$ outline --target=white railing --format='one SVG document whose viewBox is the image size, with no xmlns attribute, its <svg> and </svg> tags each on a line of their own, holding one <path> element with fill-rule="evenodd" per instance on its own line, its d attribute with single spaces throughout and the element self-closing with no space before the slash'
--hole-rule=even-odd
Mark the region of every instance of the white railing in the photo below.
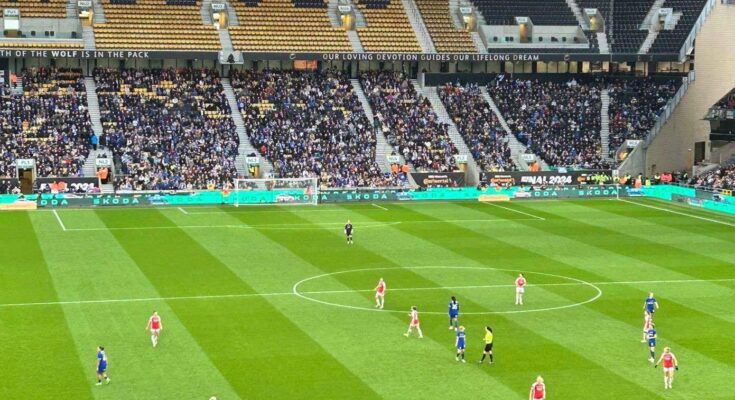
<svg viewBox="0 0 735 400">
<path fill-rule="evenodd" d="M 687 91 L 689 84 L 695 80 L 695 71 L 690 71 L 687 77 L 683 78 L 681 87 L 678 90 L 674 97 L 670 100 L 663 113 L 659 117 L 657 121 L 645 139 L 645 143 L 644 147 L 648 147 L 669 119 Z"/>
<path fill-rule="evenodd" d="M 704 25 L 708 16 L 710 15 L 717 1 L 718 0 L 708 0 L 688 36 L 679 52 L 679 58 L 680 62 L 684 62 L 688 53 L 694 45 L 694 41 L 697 36 Z"/>
</svg>

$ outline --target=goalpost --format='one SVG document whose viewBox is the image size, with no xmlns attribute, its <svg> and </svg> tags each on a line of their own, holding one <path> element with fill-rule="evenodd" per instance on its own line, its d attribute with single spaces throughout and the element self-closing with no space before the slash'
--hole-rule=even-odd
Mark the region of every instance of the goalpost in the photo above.
<svg viewBox="0 0 735 400">
<path fill-rule="evenodd" d="M 256 205 L 260 204 L 279 205 L 317 205 L 318 199 L 318 178 L 272 178 L 270 179 L 236 179 L 234 183 L 233 196 L 231 204 L 237 207 L 244 205 Z"/>
</svg>

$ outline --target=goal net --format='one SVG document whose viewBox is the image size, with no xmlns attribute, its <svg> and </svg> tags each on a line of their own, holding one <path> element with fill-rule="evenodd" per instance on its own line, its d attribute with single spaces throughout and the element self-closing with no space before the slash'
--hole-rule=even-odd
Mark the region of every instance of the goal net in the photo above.
<svg viewBox="0 0 735 400">
<path fill-rule="evenodd" d="M 274 204 L 281 205 L 316 205 L 318 198 L 318 185 L 317 178 L 273 178 L 271 179 L 238 179 L 234 181 L 233 197 L 232 204 L 236 207 L 243 205 Z"/>
</svg>

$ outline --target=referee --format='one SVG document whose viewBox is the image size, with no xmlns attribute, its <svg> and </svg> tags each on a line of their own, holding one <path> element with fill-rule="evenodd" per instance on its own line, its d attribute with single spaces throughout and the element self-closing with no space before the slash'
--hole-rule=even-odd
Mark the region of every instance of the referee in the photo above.
<svg viewBox="0 0 735 400">
<path fill-rule="evenodd" d="M 486 332 L 484 338 L 485 345 L 482 357 L 478 364 L 482 364 L 487 356 L 489 356 L 489 365 L 493 363 L 493 351 L 492 353 L 493 346 L 493 342 L 494 338 L 492 329 L 490 326 L 486 326 Z"/>
<path fill-rule="evenodd" d="M 344 232 L 346 236 L 347 242 L 347 244 L 353 244 L 353 225 L 352 225 L 350 220 L 346 220 L 348 221 L 344 227 Z"/>
</svg>

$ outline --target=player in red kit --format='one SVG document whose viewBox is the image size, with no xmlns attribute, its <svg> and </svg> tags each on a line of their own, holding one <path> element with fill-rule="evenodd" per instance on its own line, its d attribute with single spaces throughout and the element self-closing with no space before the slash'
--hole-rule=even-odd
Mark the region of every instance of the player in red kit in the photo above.
<svg viewBox="0 0 735 400">
<path fill-rule="evenodd" d="M 661 356 L 655 366 L 657 368 L 659 364 L 663 364 L 664 378 L 665 389 L 671 389 L 674 375 L 674 371 L 678 370 L 678 362 L 674 354 L 671 352 L 670 347 L 666 347 L 663 352 Z"/>
<path fill-rule="evenodd" d="M 423 338 L 422 329 L 421 331 L 419 320 L 417 308 L 416 306 L 412 306 L 409 315 L 411 319 L 408 331 L 404 334 L 407 338 L 415 327 L 420 338 Z"/>
<path fill-rule="evenodd" d="M 525 290 L 526 280 L 523 274 L 521 273 L 517 279 L 515 280 L 516 292 L 515 304 L 518 305 L 523 305 L 523 295 Z"/>
<path fill-rule="evenodd" d="M 536 380 L 532 385 L 529 395 L 529 400 L 546 400 L 546 393 L 544 381 L 542 377 L 538 376 Z"/>
<path fill-rule="evenodd" d="M 386 285 L 382 277 L 379 281 L 375 289 L 376 291 L 375 297 L 376 303 L 376 308 L 384 309 L 384 297 L 386 289 Z"/>
<path fill-rule="evenodd" d="M 653 323 L 653 318 L 652 314 L 649 313 L 644 311 L 644 319 L 643 334 L 643 338 L 640 343 L 646 343 L 647 341 L 647 336 L 648 332 L 651 328 Z"/>
<path fill-rule="evenodd" d="M 153 315 L 150 317 L 148 322 L 146 326 L 146 330 L 150 330 L 151 334 L 151 340 L 154 348 L 157 346 L 158 340 L 159 335 L 162 329 L 162 322 L 160 317 L 157 312 L 154 311 Z"/>
</svg>

